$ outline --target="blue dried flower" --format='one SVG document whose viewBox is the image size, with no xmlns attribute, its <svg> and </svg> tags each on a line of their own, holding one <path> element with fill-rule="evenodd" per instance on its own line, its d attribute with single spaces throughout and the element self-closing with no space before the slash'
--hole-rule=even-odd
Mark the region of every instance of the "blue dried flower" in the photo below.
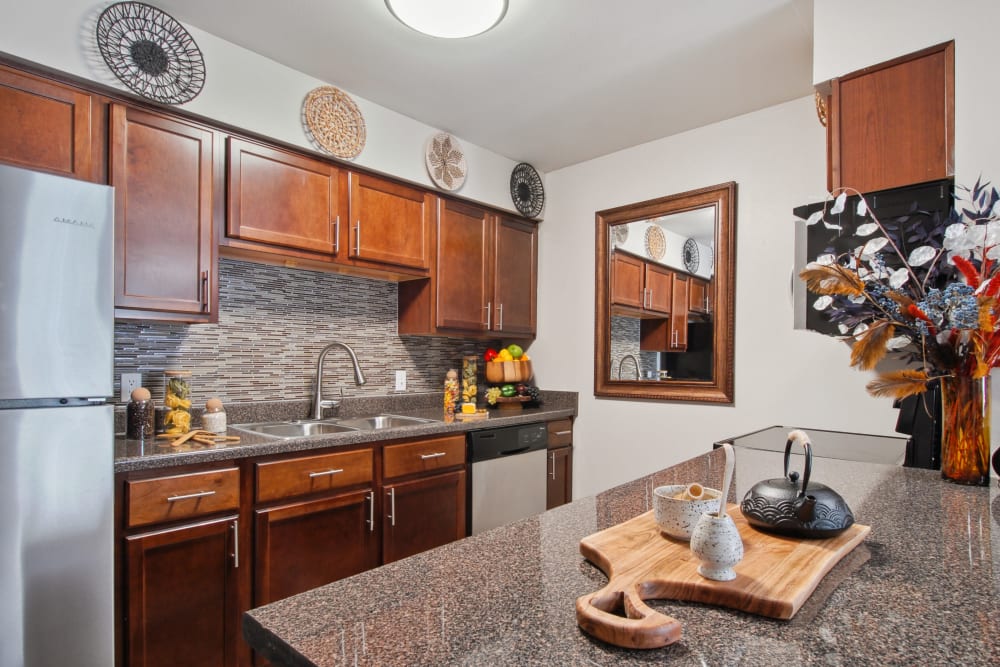
<svg viewBox="0 0 1000 667">
<path fill-rule="evenodd" d="M 977 329 L 979 324 L 979 304 L 972 287 L 963 283 L 951 283 L 943 290 L 933 288 L 928 291 L 924 300 L 918 302 L 918 306 L 934 323 L 937 328 L 968 329 Z M 918 322 L 916 328 L 926 335 L 926 323 Z"/>
</svg>

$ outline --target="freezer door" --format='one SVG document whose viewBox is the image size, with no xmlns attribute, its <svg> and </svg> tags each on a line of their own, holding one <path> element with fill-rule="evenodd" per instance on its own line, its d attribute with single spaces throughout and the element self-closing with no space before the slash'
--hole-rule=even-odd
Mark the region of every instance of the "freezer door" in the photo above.
<svg viewBox="0 0 1000 667">
<path fill-rule="evenodd" d="M 0 666 L 48 667 L 56 665 L 107 667 L 114 664 L 113 581 L 113 407 L 101 406 L 0 411 L 0 559 Z"/>
<path fill-rule="evenodd" d="M 112 394 L 113 335 L 113 189 L 106 186 L 0 165 L 0 354 L 0 399 L 107 397 Z"/>
</svg>

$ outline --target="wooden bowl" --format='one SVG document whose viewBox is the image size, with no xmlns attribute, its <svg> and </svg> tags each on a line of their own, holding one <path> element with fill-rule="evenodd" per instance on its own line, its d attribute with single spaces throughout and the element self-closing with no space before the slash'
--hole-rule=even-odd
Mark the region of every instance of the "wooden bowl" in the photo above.
<svg viewBox="0 0 1000 667">
<path fill-rule="evenodd" d="M 485 372 L 487 381 L 494 384 L 503 383 L 526 382 L 530 380 L 533 374 L 531 361 L 524 361 L 519 360 L 499 362 L 495 361 L 485 363 Z"/>
</svg>

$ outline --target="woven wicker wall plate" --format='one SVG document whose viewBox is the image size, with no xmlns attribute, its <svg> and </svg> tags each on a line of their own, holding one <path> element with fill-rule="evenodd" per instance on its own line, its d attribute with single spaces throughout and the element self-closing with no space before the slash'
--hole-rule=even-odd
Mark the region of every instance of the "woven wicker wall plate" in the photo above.
<svg viewBox="0 0 1000 667">
<path fill-rule="evenodd" d="M 529 163 L 521 163 L 516 165 L 511 174 L 510 185 L 512 201 L 519 212 L 526 217 L 537 217 L 542 211 L 544 204 L 544 189 L 539 174 Z"/>
<path fill-rule="evenodd" d="M 467 165 L 462 146 L 456 138 L 446 132 L 440 132 L 432 136 L 428 142 L 425 153 L 425 164 L 432 180 L 438 187 L 450 191 L 458 190 L 464 183 L 467 173 Z"/>
<path fill-rule="evenodd" d="M 645 233 L 645 246 L 648 257 L 655 260 L 661 260 L 665 254 L 666 244 L 666 239 L 662 228 L 654 224 L 648 227 Z"/>
<path fill-rule="evenodd" d="M 333 86 L 322 86 L 311 91 L 306 97 L 303 108 L 303 114 L 307 130 L 314 141 L 321 147 L 335 156 L 342 158 L 354 158 L 363 150 L 366 139 L 366 126 L 361 113 L 356 104 L 350 96 Z"/>
<path fill-rule="evenodd" d="M 164 103 L 181 104 L 189 101 L 200 93 L 205 83 L 206 72 L 203 57 L 193 38 L 179 22 L 157 8 L 140 2 L 119 2 L 106 7 L 98 18 L 96 32 L 98 47 L 106 64 L 119 80 L 134 92 L 145 98 Z"/>
</svg>

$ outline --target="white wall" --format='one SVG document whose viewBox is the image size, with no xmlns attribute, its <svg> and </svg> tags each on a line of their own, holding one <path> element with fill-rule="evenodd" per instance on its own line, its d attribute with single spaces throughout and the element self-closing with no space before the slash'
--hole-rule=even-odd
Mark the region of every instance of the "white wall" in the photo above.
<svg viewBox="0 0 1000 667">
<path fill-rule="evenodd" d="M 207 71 L 205 88 L 195 99 L 180 108 L 289 143 L 316 150 L 320 150 L 309 142 L 300 119 L 303 100 L 314 87 L 338 83 L 317 80 L 196 28 L 185 25 L 203 53 Z M 55 69 L 125 90 L 104 63 L 97 48 L 94 30 L 99 13 L 110 3 L 87 0 L 0 0 L 0 51 Z M 437 129 L 352 94 L 366 122 L 367 144 L 353 163 L 423 185 L 433 187 L 424 165 L 424 150 L 427 140 Z M 517 162 L 458 138 L 465 150 L 469 173 L 463 187 L 454 194 L 513 211 L 509 190 L 510 173 Z"/>
<path fill-rule="evenodd" d="M 580 391 L 580 414 L 574 434 L 574 496 L 590 494 L 705 451 L 718 439 L 776 424 L 891 434 L 897 414 L 889 401 L 870 398 L 863 387 L 871 376 L 849 368 L 849 350 L 844 344 L 811 332 L 794 330 L 790 286 L 793 258 L 793 207 L 825 197 L 825 131 L 817 119 L 812 98 L 802 99 L 649 143 L 548 174 L 549 210 L 540 237 L 539 335 L 531 350 L 539 382 L 547 388 Z M 732 180 L 738 183 L 736 296 L 735 405 L 727 406 L 671 402 L 597 399 L 593 396 L 595 236 L 595 211 Z"/>
</svg>

